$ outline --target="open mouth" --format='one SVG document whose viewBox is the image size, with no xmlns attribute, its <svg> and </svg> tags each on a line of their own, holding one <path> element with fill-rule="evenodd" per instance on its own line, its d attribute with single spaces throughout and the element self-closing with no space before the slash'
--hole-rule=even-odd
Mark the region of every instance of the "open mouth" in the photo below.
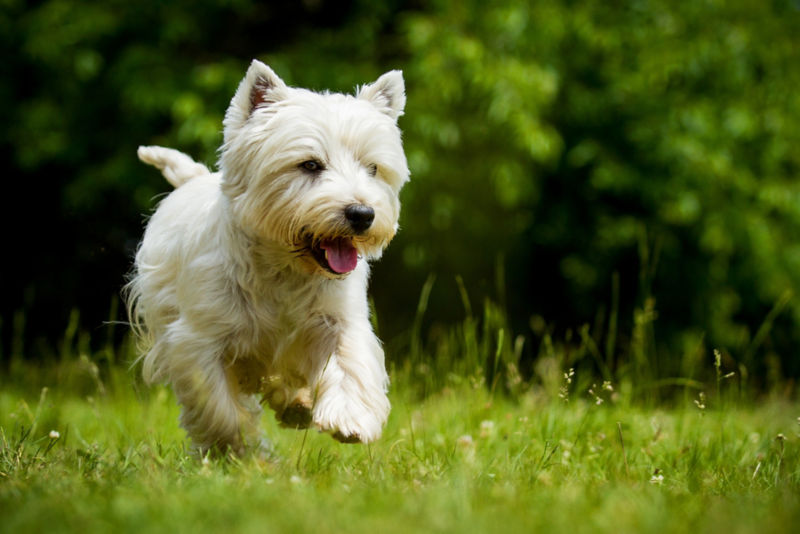
<svg viewBox="0 0 800 534">
<path fill-rule="evenodd" d="M 352 271 L 356 268 L 358 259 L 358 252 L 353 244 L 352 239 L 345 237 L 323 239 L 317 244 L 313 244 L 310 248 L 312 256 L 323 269 L 335 274 L 346 274 Z"/>
</svg>

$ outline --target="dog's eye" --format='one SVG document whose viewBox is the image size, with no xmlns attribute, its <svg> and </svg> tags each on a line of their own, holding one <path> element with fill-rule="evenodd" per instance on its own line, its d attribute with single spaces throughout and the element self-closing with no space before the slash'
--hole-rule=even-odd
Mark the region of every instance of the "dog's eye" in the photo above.
<svg viewBox="0 0 800 534">
<path fill-rule="evenodd" d="M 315 160 L 309 160 L 300 164 L 300 167 L 308 171 L 313 172 L 317 172 L 323 170 L 322 164 Z"/>
<path fill-rule="evenodd" d="M 372 176 L 376 176 L 378 168 L 377 169 L 377 164 L 372 163 L 367 166 L 368 173 Z"/>
</svg>

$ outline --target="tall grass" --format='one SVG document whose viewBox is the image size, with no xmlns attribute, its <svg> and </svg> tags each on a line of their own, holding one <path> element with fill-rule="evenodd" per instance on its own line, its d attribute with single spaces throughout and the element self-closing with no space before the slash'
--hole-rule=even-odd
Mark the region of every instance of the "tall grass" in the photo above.
<svg viewBox="0 0 800 534">
<path fill-rule="evenodd" d="M 177 424 L 178 406 L 168 387 L 143 387 L 137 373 L 133 343 L 113 344 L 114 332 L 107 330 L 97 349 L 71 320 L 57 354 L 44 361 L 12 356 L 0 378 L 0 531 L 241 532 L 361 532 L 755 532 L 790 531 L 800 518 L 800 410 L 791 395 L 769 395 L 756 404 L 720 352 L 703 355 L 703 367 L 692 376 L 659 378 L 649 362 L 654 340 L 654 303 L 643 302 L 631 332 L 618 333 L 631 340 L 631 353 L 619 364 L 617 340 L 600 339 L 589 325 L 558 338 L 544 321 L 534 318 L 529 332 L 514 332 L 502 306 L 486 299 L 477 306 L 459 280 L 463 321 L 446 327 L 424 328 L 428 299 L 436 282 L 432 277 L 421 290 L 417 314 L 400 355 L 390 354 L 393 410 L 382 439 L 368 446 L 342 445 L 322 434 L 281 429 L 269 413 L 262 420 L 275 452 L 243 458 L 203 458 L 195 456 Z M 668 388 L 675 394 L 668 397 L 651 392 Z M 605 331 L 615 331 L 619 323 L 609 320 Z M 536 355 L 532 364 L 525 364 L 525 352 Z"/>
<path fill-rule="evenodd" d="M 492 393 L 515 399 L 532 391 L 543 391 L 553 397 L 564 388 L 564 373 L 572 369 L 578 373 L 569 388 L 587 392 L 594 385 L 609 383 L 616 385 L 618 397 L 650 407 L 656 407 L 665 403 L 690 402 L 700 393 L 716 402 L 748 402 L 760 395 L 775 393 L 780 388 L 773 388 L 772 392 L 759 391 L 745 383 L 748 369 L 744 362 L 752 359 L 752 346 L 738 361 L 734 355 L 724 350 L 706 348 L 701 338 L 691 338 L 683 355 L 660 365 L 659 358 L 664 358 L 657 341 L 657 303 L 647 290 L 648 270 L 641 275 L 645 296 L 627 323 L 632 325 L 629 332 L 619 332 L 619 276 L 613 277 L 610 311 L 605 322 L 595 325 L 584 324 L 555 336 L 555 327 L 538 316 L 532 317 L 528 329 L 515 332 L 503 307 L 490 299 L 484 299 L 478 307 L 472 301 L 462 280 L 457 276 L 454 281 L 460 291 L 463 319 L 455 324 L 423 327 L 429 299 L 437 279 L 431 275 L 420 292 L 416 315 L 405 342 L 391 345 L 401 354 L 391 354 L 394 374 L 404 377 L 419 398 L 463 383 L 480 384 Z M 775 318 L 785 306 L 785 298 L 768 314 L 754 339 L 754 344 L 768 335 Z M 794 395 L 791 383 L 786 381 L 782 392 L 790 398 Z M 678 369 L 683 374 L 670 374 Z"/>
</svg>

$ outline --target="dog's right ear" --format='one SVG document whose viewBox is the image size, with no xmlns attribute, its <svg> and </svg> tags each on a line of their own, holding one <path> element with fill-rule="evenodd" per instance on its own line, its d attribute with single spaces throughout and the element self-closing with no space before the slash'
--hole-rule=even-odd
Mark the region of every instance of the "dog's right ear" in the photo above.
<svg viewBox="0 0 800 534">
<path fill-rule="evenodd" d="M 288 87 L 266 64 L 254 59 L 251 63 L 232 100 L 225 117 L 225 127 L 237 127 L 242 125 L 257 109 L 266 108 L 288 96 Z"/>
</svg>

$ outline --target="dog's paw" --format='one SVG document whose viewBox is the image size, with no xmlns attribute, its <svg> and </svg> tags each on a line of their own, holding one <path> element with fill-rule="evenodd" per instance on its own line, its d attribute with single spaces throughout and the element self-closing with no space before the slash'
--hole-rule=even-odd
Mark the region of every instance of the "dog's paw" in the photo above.
<svg viewBox="0 0 800 534">
<path fill-rule="evenodd" d="M 290 428 L 303 429 L 308 428 L 311 422 L 312 418 L 311 406 L 296 402 L 295 402 L 286 407 L 280 417 L 280 422 L 282 426 Z"/>
<path fill-rule="evenodd" d="M 349 435 L 345 435 L 340 431 L 336 430 L 332 435 L 333 438 L 341 443 L 349 444 L 360 443 L 362 442 L 361 437 L 357 434 Z"/>
<path fill-rule="evenodd" d="M 304 429 L 310 426 L 312 419 L 312 407 L 313 403 L 309 391 L 304 388 L 298 392 L 297 396 L 279 413 L 275 413 L 282 426 L 289 428 Z"/>
<path fill-rule="evenodd" d="M 313 423 L 320 430 L 331 434 L 333 438 L 344 443 L 369 443 L 381 437 L 382 427 L 388 415 L 389 407 L 389 402 L 385 395 L 375 401 L 374 405 L 368 405 L 361 399 L 352 399 L 345 396 L 340 391 L 336 394 L 329 394 L 322 397 L 317 401 L 313 411 Z"/>
</svg>

